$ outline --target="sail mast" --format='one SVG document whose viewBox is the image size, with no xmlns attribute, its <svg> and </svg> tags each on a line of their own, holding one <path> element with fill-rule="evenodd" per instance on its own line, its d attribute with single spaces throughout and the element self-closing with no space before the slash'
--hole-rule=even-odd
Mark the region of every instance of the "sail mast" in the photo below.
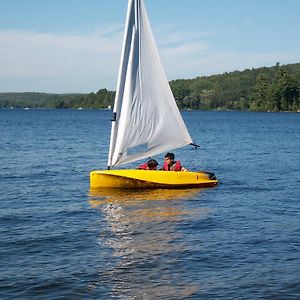
<svg viewBox="0 0 300 300">
<path fill-rule="evenodd" d="M 121 108 L 121 104 L 124 90 L 124 84 L 126 75 L 126 71 L 128 63 L 128 55 L 130 39 L 130 35 L 132 34 L 132 24 L 135 22 L 132 18 L 134 7 L 134 0 L 129 0 L 128 3 L 127 13 L 123 41 L 119 71 L 117 85 L 115 98 L 113 110 L 113 114 L 111 132 L 109 151 L 108 160 L 108 169 L 112 168 L 112 157 L 115 146 L 116 138 L 118 127 L 117 119 L 119 119 L 120 112 Z"/>
</svg>

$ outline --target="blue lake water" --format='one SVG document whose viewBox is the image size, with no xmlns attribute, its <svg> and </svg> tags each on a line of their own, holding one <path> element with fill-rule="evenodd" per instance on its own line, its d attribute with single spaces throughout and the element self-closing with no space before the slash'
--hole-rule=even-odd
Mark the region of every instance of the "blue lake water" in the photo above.
<svg viewBox="0 0 300 300">
<path fill-rule="evenodd" d="M 187 190 L 119 191 L 106 193 L 89 191 L 89 172 L 94 169 L 106 168 L 111 113 L 107 111 L 79 110 L 0 110 L 0 272 L 0 299 L 7 299 L 300 299 L 300 113 L 282 113 L 218 112 L 185 111 L 183 116 L 192 137 L 201 147 L 196 151 L 188 147 L 175 150 L 176 157 L 189 169 L 214 171 L 221 183 L 215 188 Z M 176 134 L 170 127 L 169 138 Z M 156 157 L 162 163 L 163 155 Z"/>
</svg>

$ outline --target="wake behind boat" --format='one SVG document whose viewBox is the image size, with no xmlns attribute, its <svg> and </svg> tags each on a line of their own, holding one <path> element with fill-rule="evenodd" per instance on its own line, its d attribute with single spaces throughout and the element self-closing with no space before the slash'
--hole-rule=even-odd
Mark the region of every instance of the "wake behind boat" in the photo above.
<svg viewBox="0 0 300 300">
<path fill-rule="evenodd" d="M 217 183 L 216 178 L 207 172 L 185 172 L 146 170 L 110 170 L 114 167 L 144 159 L 190 144 L 194 145 L 177 106 L 161 63 L 143 0 L 129 0 L 123 45 L 113 114 L 108 163 L 108 170 L 92 171 L 90 175 L 90 188 L 110 187 L 121 188 L 167 188 L 213 186 Z M 168 133 L 171 129 L 175 134 L 170 138 Z"/>
</svg>

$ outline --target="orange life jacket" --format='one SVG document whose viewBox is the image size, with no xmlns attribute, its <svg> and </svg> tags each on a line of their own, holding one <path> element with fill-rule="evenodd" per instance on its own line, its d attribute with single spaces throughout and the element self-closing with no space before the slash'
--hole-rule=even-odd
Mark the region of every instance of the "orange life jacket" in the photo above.
<svg viewBox="0 0 300 300">
<path fill-rule="evenodd" d="M 175 162 L 170 168 L 170 170 L 168 164 L 165 162 L 164 161 L 163 170 L 168 171 L 181 171 L 182 167 L 180 161 L 175 161 Z"/>
<path fill-rule="evenodd" d="M 143 170 L 147 170 L 148 169 L 148 165 L 149 164 L 145 163 L 141 165 L 137 168 Z"/>
</svg>

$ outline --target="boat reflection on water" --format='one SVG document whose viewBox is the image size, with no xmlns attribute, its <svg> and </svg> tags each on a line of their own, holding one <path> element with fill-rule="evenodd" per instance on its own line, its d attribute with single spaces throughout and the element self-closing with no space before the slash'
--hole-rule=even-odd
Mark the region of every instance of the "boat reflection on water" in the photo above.
<svg viewBox="0 0 300 300">
<path fill-rule="evenodd" d="M 155 189 L 128 189 L 106 188 L 100 189 L 90 189 L 90 205 L 95 206 L 102 204 L 106 202 L 120 202 L 124 201 L 127 203 L 132 201 L 141 200 L 155 201 L 158 200 L 171 200 L 188 199 L 200 193 L 202 189 Z"/>
<path fill-rule="evenodd" d="M 108 252 L 108 261 L 113 262 L 108 269 L 99 273 L 99 282 L 89 288 L 96 289 L 106 283 L 110 288 L 113 296 L 128 299 L 185 298 L 193 295 L 197 292 L 198 287 L 186 281 L 184 275 L 187 268 L 185 253 L 186 247 L 182 231 L 177 228 L 188 218 L 194 218 L 197 213 L 197 219 L 205 218 L 208 214 L 208 210 L 204 208 L 193 209 L 184 207 L 185 200 L 199 200 L 201 189 L 183 190 L 112 190 L 103 189 L 99 190 L 91 190 L 89 202 L 92 208 L 100 210 L 101 214 L 99 244 L 105 248 L 109 247 L 113 250 Z"/>
<path fill-rule="evenodd" d="M 129 208 L 126 212 L 126 218 L 130 217 L 132 221 L 147 222 L 147 220 L 151 222 L 155 218 L 166 218 L 170 220 L 177 217 L 183 218 L 186 214 L 181 205 L 178 203 L 170 205 L 161 203 L 158 205 L 146 204 L 150 201 L 166 201 L 190 199 L 197 195 L 201 192 L 201 189 L 151 189 L 147 190 L 143 189 L 139 190 L 109 189 L 90 189 L 90 198 L 89 203 L 94 208 L 107 204 L 106 209 L 115 207 L 122 207 L 122 210 Z"/>
</svg>

